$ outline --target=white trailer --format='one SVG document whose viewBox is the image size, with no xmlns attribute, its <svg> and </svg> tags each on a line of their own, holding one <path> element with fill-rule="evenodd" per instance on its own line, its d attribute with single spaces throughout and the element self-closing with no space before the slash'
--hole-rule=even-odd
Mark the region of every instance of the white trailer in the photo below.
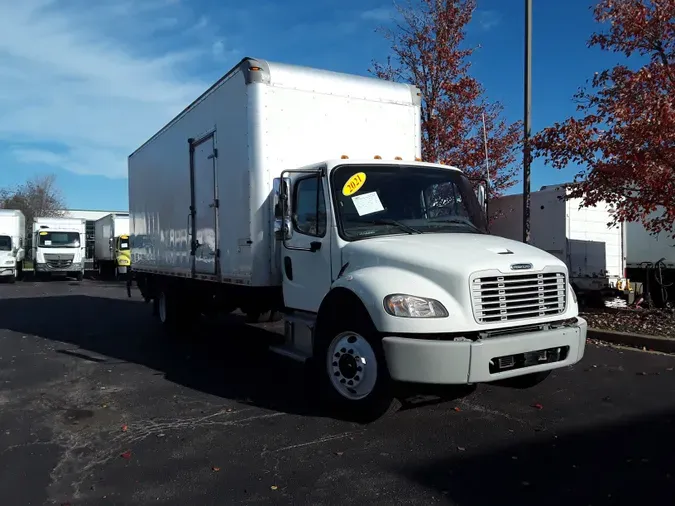
<svg viewBox="0 0 675 506">
<path fill-rule="evenodd" d="M 624 226 L 626 233 L 626 258 L 627 276 L 632 286 L 637 289 L 638 294 L 644 295 L 648 292 L 653 302 L 658 306 L 663 306 L 666 302 L 675 302 L 675 239 L 668 233 L 650 234 L 640 222 L 625 222 Z M 648 220 L 658 217 L 663 214 L 663 209 L 658 209 L 649 215 Z"/>
<path fill-rule="evenodd" d="M 625 244 L 623 224 L 607 226 L 612 220 L 610 207 L 603 202 L 593 206 L 581 207 L 581 198 L 568 199 L 566 185 L 543 186 L 539 191 L 531 192 L 530 239 L 532 245 L 554 255 L 566 263 L 570 276 L 570 281 L 578 294 L 613 295 L 620 280 L 625 279 Z M 493 234 L 515 240 L 522 240 L 523 214 L 523 194 L 515 194 L 500 197 L 490 202 L 490 214 L 494 217 L 489 230 Z"/>
<path fill-rule="evenodd" d="M 33 225 L 33 265 L 36 278 L 40 279 L 55 275 L 61 275 L 70 276 L 82 280 L 85 268 L 85 254 L 86 220 L 74 218 L 52 217 L 35 217 Z"/>
<path fill-rule="evenodd" d="M 25 236 L 26 232 L 25 217 L 23 213 L 18 210 L 2 209 L 0 212 L 0 279 L 5 279 L 12 283 L 17 279 L 21 279 L 23 271 L 23 264 L 25 257 Z"/>
<path fill-rule="evenodd" d="M 367 419 L 377 418 L 395 405 L 392 381 L 458 385 L 509 379 L 525 387 L 542 381 L 553 369 L 573 364 L 583 358 L 587 324 L 580 318 L 564 261 L 536 248 L 487 234 L 481 185 L 478 199 L 468 178 L 457 168 L 418 161 L 421 149 L 420 92 L 410 85 L 246 58 L 129 157 L 129 193 L 133 270 L 142 296 L 153 303 L 158 319 L 167 326 L 188 322 L 207 311 L 241 309 L 254 322 L 280 314 L 285 321 L 285 343 L 271 347 L 273 351 L 309 364 L 326 406 Z"/>
<path fill-rule="evenodd" d="M 95 246 L 94 251 L 94 265 L 102 278 L 112 275 L 116 277 L 120 274 L 124 274 L 131 265 L 129 227 L 129 213 L 111 213 L 97 220 L 94 225 Z"/>
</svg>

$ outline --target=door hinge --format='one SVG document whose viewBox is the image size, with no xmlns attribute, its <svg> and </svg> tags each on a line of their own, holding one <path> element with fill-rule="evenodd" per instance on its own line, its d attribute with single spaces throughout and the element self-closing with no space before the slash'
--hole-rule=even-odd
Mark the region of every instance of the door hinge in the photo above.
<svg viewBox="0 0 675 506">
<path fill-rule="evenodd" d="M 220 256 L 220 249 L 218 249 L 220 248 L 216 249 L 216 258 L 218 258 L 219 260 Z"/>
<path fill-rule="evenodd" d="M 216 148 L 214 148 L 212 154 L 208 156 L 208 159 L 213 159 L 218 158 L 218 149 Z"/>
<path fill-rule="evenodd" d="M 219 200 L 217 197 L 214 202 L 215 208 L 219 208 Z"/>
</svg>

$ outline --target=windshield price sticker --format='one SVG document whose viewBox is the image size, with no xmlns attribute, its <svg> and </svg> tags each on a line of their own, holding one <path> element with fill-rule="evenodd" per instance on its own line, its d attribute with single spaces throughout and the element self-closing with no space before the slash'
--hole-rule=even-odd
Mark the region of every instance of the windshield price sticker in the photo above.
<svg viewBox="0 0 675 506">
<path fill-rule="evenodd" d="M 352 201 L 359 216 L 362 216 L 384 211 L 384 208 L 378 196 L 377 192 L 370 192 L 358 196 L 352 197 Z"/>
<path fill-rule="evenodd" d="M 350 196 L 357 192 L 362 187 L 366 180 L 366 175 L 363 171 L 355 174 L 344 184 L 342 192 L 344 196 Z"/>
</svg>

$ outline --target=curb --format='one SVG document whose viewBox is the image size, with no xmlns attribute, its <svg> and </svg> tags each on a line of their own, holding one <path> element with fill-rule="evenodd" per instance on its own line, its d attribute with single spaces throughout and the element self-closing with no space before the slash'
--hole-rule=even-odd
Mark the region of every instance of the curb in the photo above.
<svg viewBox="0 0 675 506">
<path fill-rule="evenodd" d="M 587 338 L 600 340 L 622 345 L 631 346 L 667 353 L 675 353 L 675 339 L 655 336 L 606 330 L 589 328 L 587 332 Z"/>
</svg>

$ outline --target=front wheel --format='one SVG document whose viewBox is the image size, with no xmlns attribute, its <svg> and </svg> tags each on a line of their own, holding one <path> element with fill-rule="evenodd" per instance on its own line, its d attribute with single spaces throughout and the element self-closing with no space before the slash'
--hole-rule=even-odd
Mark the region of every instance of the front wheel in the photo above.
<svg viewBox="0 0 675 506">
<path fill-rule="evenodd" d="M 335 411 L 338 416 L 365 423 L 372 422 L 397 410 L 400 405 L 393 395 L 391 381 L 388 373 L 381 341 L 374 331 L 365 324 L 352 329 L 340 328 L 331 333 L 332 337 L 321 339 L 317 351 L 317 362 L 314 366 L 319 374 L 321 399 L 329 410 Z"/>
</svg>

